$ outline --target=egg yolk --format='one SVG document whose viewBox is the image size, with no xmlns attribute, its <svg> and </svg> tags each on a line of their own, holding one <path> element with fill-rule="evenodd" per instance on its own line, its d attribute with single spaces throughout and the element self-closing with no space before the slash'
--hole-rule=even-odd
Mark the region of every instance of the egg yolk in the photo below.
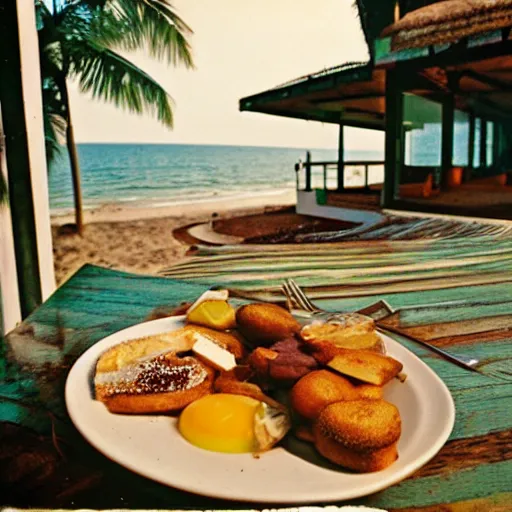
<svg viewBox="0 0 512 512">
<path fill-rule="evenodd" d="M 241 453 L 254 451 L 255 444 L 254 419 L 261 402 L 246 396 L 219 393 L 205 396 L 187 406 L 180 415 L 179 422 L 179 431 L 187 441 L 196 446 L 211 451 L 229 453 Z"/>
</svg>

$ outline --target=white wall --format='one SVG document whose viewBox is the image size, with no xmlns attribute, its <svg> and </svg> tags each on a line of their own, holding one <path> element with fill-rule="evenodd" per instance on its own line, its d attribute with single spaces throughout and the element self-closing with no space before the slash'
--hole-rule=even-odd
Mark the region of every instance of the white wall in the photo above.
<svg viewBox="0 0 512 512">
<path fill-rule="evenodd" d="M 48 185 L 43 122 L 38 39 L 36 27 L 34 0 L 17 0 L 18 8 L 18 20 L 20 33 L 21 59 L 21 67 L 25 106 L 25 114 L 29 146 L 29 156 L 33 194 L 42 294 L 43 301 L 55 290 L 55 280 L 49 206 L 48 193 Z"/>
<path fill-rule="evenodd" d="M 12 330 L 21 318 L 17 284 L 17 277 L 14 252 L 12 229 L 10 211 L 8 205 L 2 205 L 0 208 L 0 289 L 1 293 L 0 297 L 2 308 L 2 322 L 4 333 Z M 0 168 L 6 182 L 7 180 L 7 175 L 5 151 L 2 151 L 3 143 L 3 137 L 0 141 Z M 0 138 L 3 132 L 0 117 Z"/>
</svg>

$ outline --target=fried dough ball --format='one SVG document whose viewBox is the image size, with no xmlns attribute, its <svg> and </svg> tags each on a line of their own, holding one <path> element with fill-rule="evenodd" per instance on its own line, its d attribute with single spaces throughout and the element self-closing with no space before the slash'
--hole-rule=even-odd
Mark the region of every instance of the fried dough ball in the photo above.
<svg viewBox="0 0 512 512">
<path fill-rule="evenodd" d="M 247 340 L 253 344 L 267 346 L 279 340 L 284 339 L 300 331 L 301 326 L 297 320 L 285 309 L 274 304 L 262 303 L 255 303 L 242 306 L 236 310 L 236 320 L 238 329 Z"/>
<path fill-rule="evenodd" d="M 324 408 L 328 405 L 339 401 L 356 400 L 359 396 L 357 389 L 349 380 L 328 370 L 317 370 L 309 373 L 300 379 L 291 390 L 290 397 L 292 408 L 305 419 L 312 420 L 316 419 Z"/>
<path fill-rule="evenodd" d="M 372 400 L 365 399 L 333 403 L 323 409 L 313 426 L 313 432 L 316 448 L 320 454 L 335 463 L 359 472 L 370 472 L 382 470 L 394 462 L 398 458 L 397 442 L 401 434 L 401 421 L 398 409 L 392 404 L 383 400 Z"/>
</svg>

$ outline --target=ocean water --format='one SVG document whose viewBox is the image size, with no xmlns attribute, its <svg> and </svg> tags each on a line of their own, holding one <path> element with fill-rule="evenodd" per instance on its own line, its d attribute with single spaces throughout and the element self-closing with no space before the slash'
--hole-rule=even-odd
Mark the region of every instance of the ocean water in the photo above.
<svg viewBox="0 0 512 512">
<path fill-rule="evenodd" d="M 109 203 L 122 203 L 126 206 L 169 206 L 186 203 L 193 203 L 217 199 L 280 193 L 295 188 L 295 177 L 294 165 L 300 159 L 304 160 L 307 149 L 243 146 L 164 144 L 78 144 L 78 151 L 81 167 L 83 202 L 86 209 Z M 53 213 L 65 213 L 73 208 L 72 184 L 67 155 L 64 150 L 62 156 L 51 166 L 49 175 L 50 207 Z M 383 153 L 377 151 L 346 151 L 345 160 L 383 160 Z M 313 161 L 336 161 L 337 149 L 313 149 L 311 153 Z"/>
</svg>

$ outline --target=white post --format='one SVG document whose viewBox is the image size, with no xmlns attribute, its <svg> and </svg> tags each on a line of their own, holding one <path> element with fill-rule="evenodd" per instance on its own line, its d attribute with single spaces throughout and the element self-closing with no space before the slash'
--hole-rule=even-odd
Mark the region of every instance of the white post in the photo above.
<svg viewBox="0 0 512 512">
<path fill-rule="evenodd" d="M 2 318 L 0 320 L 0 324 L 4 330 L 0 334 L 6 333 L 14 328 L 21 318 L 20 304 L 19 300 L 18 291 L 17 273 L 14 250 L 11 217 L 8 205 L 0 205 L 0 297 Z M 7 174 L 3 135 L 2 125 L 0 116 L 0 171 L 4 179 L 7 183 Z"/>
<path fill-rule="evenodd" d="M 32 184 L 40 274 L 42 299 L 45 300 L 55 289 L 55 281 L 48 190 L 48 178 L 46 161 L 44 132 L 42 110 L 42 93 L 40 75 L 39 50 L 36 25 L 34 0 L 17 0 L 18 8 L 18 18 L 20 42 L 21 68 L 25 107 L 25 117 L 27 129 L 29 159 Z"/>
</svg>

